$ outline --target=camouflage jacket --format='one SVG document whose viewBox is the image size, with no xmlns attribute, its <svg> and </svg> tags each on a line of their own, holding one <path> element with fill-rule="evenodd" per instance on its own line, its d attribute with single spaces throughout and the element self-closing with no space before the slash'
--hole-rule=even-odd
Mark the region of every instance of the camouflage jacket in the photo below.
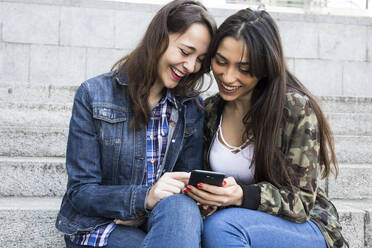
<svg viewBox="0 0 372 248">
<path fill-rule="evenodd" d="M 257 198 L 257 202 L 256 209 L 273 215 L 279 216 L 293 222 L 300 223 L 306 222 L 310 219 L 317 224 L 324 236 L 329 247 L 349 247 L 348 243 L 343 237 L 341 233 L 341 227 L 337 211 L 333 204 L 329 201 L 325 193 L 317 184 L 320 172 L 319 165 L 319 141 L 318 124 L 316 116 L 307 97 L 297 92 L 287 92 L 286 97 L 285 108 L 286 122 L 281 129 L 281 135 L 279 143 L 279 149 L 284 153 L 287 158 L 288 164 L 290 170 L 300 171 L 300 173 L 294 193 L 287 187 L 278 188 L 268 182 L 257 182 L 249 187 L 254 186 L 259 189 L 256 196 L 252 195 L 253 190 L 243 190 L 244 194 L 243 198 Z M 211 144 L 218 127 L 220 117 L 225 103 L 220 96 L 217 94 L 206 99 L 205 103 L 206 115 L 204 129 L 204 154 L 205 168 L 210 168 L 209 163 L 209 153 Z M 251 208 L 243 203 L 243 207 Z"/>
</svg>

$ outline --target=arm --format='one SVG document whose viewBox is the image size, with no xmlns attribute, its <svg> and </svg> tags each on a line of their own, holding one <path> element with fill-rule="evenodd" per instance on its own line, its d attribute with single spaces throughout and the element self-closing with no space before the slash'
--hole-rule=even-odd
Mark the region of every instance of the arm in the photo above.
<svg viewBox="0 0 372 248">
<path fill-rule="evenodd" d="M 68 199 L 76 210 L 84 215 L 91 216 L 97 216 L 109 218 L 130 219 L 137 218 L 145 214 L 145 200 L 148 188 L 141 185 L 102 185 L 101 158 L 100 146 L 92 116 L 92 108 L 90 104 L 86 83 L 79 87 L 76 94 L 70 123 L 66 159 L 66 164 L 68 175 L 68 182 L 67 195 Z"/>
<path fill-rule="evenodd" d="M 278 188 L 267 182 L 261 182 L 254 185 L 243 186 L 244 194 L 243 206 L 246 206 L 259 195 L 259 200 L 256 204 L 258 210 L 274 215 L 280 216 L 291 221 L 301 223 L 307 221 L 311 210 L 315 202 L 317 189 L 317 179 L 319 171 L 319 147 L 318 122 L 315 113 L 311 107 L 309 101 L 305 98 L 299 99 L 298 95 L 292 94 L 289 96 L 290 100 L 289 112 L 294 123 L 288 122 L 282 137 L 283 141 L 288 142 L 288 149 L 285 155 L 289 172 L 297 176 L 294 182 L 294 191 L 289 187 Z M 258 186 L 260 193 L 253 193 L 252 189 Z M 304 102 L 299 108 L 298 104 L 299 102 Z M 296 102 L 296 106 L 290 104 Z"/>
</svg>

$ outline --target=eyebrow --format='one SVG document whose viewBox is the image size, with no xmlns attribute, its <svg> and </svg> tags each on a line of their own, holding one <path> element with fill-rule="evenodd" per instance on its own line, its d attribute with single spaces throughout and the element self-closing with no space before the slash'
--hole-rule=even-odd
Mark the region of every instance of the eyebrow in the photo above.
<svg viewBox="0 0 372 248">
<path fill-rule="evenodd" d="M 228 61 L 228 59 L 224 57 L 221 53 L 217 52 L 216 51 L 216 56 L 220 57 L 224 60 Z M 248 62 L 244 62 L 240 61 L 238 64 L 245 66 L 249 66 L 251 64 Z"/>
<path fill-rule="evenodd" d="M 185 44 L 183 43 L 180 44 L 182 45 L 193 51 L 196 51 L 196 48 L 193 47 Z"/>
</svg>

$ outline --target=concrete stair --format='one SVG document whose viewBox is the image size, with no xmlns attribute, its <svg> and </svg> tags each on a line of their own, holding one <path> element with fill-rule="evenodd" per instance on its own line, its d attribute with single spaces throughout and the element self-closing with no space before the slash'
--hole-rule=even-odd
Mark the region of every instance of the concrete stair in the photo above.
<svg viewBox="0 0 372 248">
<path fill-rule="evenodd" d="M 62 235 L 54 227 L 54 223 L 61 199 L 65 191 L 67 179 L 65 164 L 65 153 L 68 130 L 68 125 L 71 114 L 73 98 L 77 86 L 54 86 L 32 85 L 21 86 L 7 85 L 0 85 L 0 92 L 0 156 L 0 220 L 2 224 L 0 230 L 3 234 L 0 238 L 0 243 L 6 247 L 64 247 Z M 370 219 L 372 208 L 372 128 L 372 98 L 338 97 L 320 97 L 322 106 L 334 132 L 340 171 L 340 175 L 336 181 L 333 177 L 319 182 L 338 208 L 345 235 L 353 248 L 372 248 L 372 226 Z M 30 231 L 28 223 L 33 223 L 33 227 Z"/>
</svg>

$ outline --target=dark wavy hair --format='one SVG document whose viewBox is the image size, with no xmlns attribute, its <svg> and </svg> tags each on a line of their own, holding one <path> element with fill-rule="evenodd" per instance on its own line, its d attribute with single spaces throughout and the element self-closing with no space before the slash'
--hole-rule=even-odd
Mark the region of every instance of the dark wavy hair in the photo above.
<svg viewBox="0 0 372 248">
<path fill-rule="evenodd" d="M 131 127 L 135 127 L 141 129 L 147 125 L 151 111 L 148 106 L 148 100 L 150 89 L 158 76 L 158 61 L 167 48 L 169 43 L 169 34 L 176 33 L 184 33 L 193 23 L 200 23 L 206 26 L 210 34 L 212 39 L 216 31 L 216 24 L 213 17 L 208 13 L 206 8 L 200 2 L 189 0 L 176 0 L 167 4 L 159 10 L 150 23 L 141 41 L 135 49 L 128 55 L 122 58 L 114 64 L 112 70 L 117 69 L 113 77 L 118 76 L 124 69 L 128 79 L 128 84 L 129 94 L 133 103 L 133 107 L 134 117 L 131 123 Z M 200 94 L 203 84 L 202 75 L 210 70 L 210 58 L 208 57 L 202 61 L 201 69 L 198 72 L 190 74 L 181 80 L 177 86 L 172 91 L 176 96 L 183 97 L 194 97 Z"/>
<path fill-rule="evenodd" d="M 320 163 L 322 167 L 322 178 L 327 177 L 332 170 L 330 166 L 333 162 L 336 178 L 338 173 L 338 168 L 335 153 L 333 135 L 329 125 L 320 107 L 315 98 L 306 88 L 288 69 L 285 62 L 281 40 L 277 26 L 271 16 L 265 11 L 254 11 L 250 9 L 243 9 L 226 19 L 218 29 L 211 46 L 210 54 L 214 56 L 222 40 L 226 37 L 232 37 L 238 40 L 242 40 L 248 52 L 250 64 L 250 74 L 260 79 L 252 93 L 250 109 L 242 119 L 246 129 L 242 138 L 244 140 L 253 135 L 254 149 L 253 162 L 256 166 L 254 176 L 256 181 L 268 181 L 278 187 L 292 185 L 296 180 L 295 172 L 290 172 L 285 164 L 285 157 L 282 151 L 277 148 L 280 137 L 280 129 L 285 123 L 284 105 L 287 91 L 294 90 L 307 96 L 318 120 L 320 136 Z"/>
</svg>

